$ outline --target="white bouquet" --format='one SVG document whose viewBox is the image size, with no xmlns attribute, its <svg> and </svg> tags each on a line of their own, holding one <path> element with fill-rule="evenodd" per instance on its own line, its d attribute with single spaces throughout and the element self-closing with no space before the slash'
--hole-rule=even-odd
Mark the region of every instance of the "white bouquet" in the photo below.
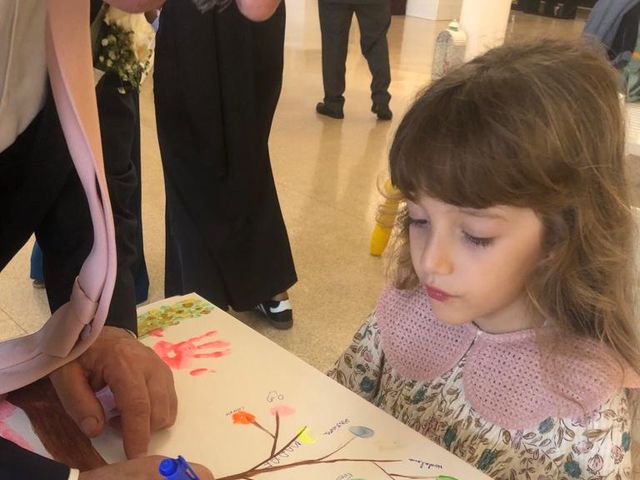
<svg viewBox="0 0 640 480">
<path fill-rule="evenodd" d="M 150 66 L 153 50 L 152 46 L 155 38 L 155 32 L 143 14 L 131 14 L 118 9 L 111 5 L 102 10 L 97 21 L 101 21 L 94 49 L 94 63 L 96 68 L 103 71 L 111 71 L 117 73 L 123 83 L 128 83 L 138 90 L 141 82 Z M 124 85 L 119 88 L 120 93 L 125 93 Z"/>
</svg>

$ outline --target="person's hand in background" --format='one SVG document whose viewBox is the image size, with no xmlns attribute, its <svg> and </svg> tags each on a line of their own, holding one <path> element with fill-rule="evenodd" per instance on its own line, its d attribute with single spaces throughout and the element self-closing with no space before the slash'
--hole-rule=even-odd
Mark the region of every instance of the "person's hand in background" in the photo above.
<svg viewBox="0 0 640 480">
<path fill-rule="evenodd" d="M 105 0 L 108 4 L 113 6 L 119 9 L 129 13 L 144 13 L 151 10 L 156 10 L 162 7 L 166 0 Z"/>
</svg>

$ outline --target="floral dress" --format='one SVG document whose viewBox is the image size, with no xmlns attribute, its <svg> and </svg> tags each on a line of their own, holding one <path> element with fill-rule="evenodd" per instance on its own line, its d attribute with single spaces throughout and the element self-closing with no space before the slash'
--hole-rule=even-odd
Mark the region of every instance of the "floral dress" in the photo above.
<svg viewBox="0 0 640 480">
<path fill-rule="evenodd" d="M 462 358 L 455 367 L 429 383 L 409 379 L 399 374 L 386 360 L 381 345 L 380 331 L 374 313 L 357 332 L 351 344 L 328 373 L 332 378 L 495 479 L 569 480 L 574 479 L 597 480 L 632 480 L 630 418 L 627 390 L 621 389 L 597 410 L 579 418 L 549 418 L 528 429 L 508 430 L 481 418 L 465 398 L 462 377 L 466 358 Z"/>
</svg>

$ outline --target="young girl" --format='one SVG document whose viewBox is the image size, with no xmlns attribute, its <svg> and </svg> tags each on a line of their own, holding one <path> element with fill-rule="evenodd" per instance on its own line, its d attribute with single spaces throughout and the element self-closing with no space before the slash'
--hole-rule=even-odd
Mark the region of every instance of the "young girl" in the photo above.
<svg viewBox="0 0 640 480">
<path fill-rule="evenodd" d="M 390 154 L 391 178 L 407 202 L 396 252 L 392 286 L 384 291 L 375 312 L 355 335 L 354 340 L 328 375 L 496 479 L 632 479 L 631 443 L 635 388 L 640 388 L 640 346 L 632 299 L 638 284 L 634 276 L 634 226 L 624 170 L 624 129 L 615 73 L 598 50 L 588 46 L 547 40 L 540 43 L 502 47 L 488 52 L 431 85 L 416 101 L 399 126 Z"/>
</svg>

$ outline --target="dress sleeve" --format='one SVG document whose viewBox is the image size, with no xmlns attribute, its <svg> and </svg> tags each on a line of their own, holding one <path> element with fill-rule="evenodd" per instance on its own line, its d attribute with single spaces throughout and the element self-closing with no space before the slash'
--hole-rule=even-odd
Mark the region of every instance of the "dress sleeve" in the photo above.
<svg viewBox="0 0 640 480">
<path fill-rule="evenodd" d="M 570 478 L 608 478 L 624 480 L 634 480 L 631 449 L 631 429 L 629 400 L 626 391 L 622 390 L 597 410 L 581 418 L 573 419 L 565 419 L 563 423 L 565 427 L 564 436 L 572 430 L 576 433 L 569 450 L 564 459 L 563 474 Z"/>
<path fill-rule="evenodd" d="M 371 401 L 376 395 L 379 389 L 384 362 L 384 354 L 381 347 L 380 332 L 374 313 L 372 314 L 356 333 L 351 344 L 338 359 L 327 375 L 367 400 Z"/>
</svg>

